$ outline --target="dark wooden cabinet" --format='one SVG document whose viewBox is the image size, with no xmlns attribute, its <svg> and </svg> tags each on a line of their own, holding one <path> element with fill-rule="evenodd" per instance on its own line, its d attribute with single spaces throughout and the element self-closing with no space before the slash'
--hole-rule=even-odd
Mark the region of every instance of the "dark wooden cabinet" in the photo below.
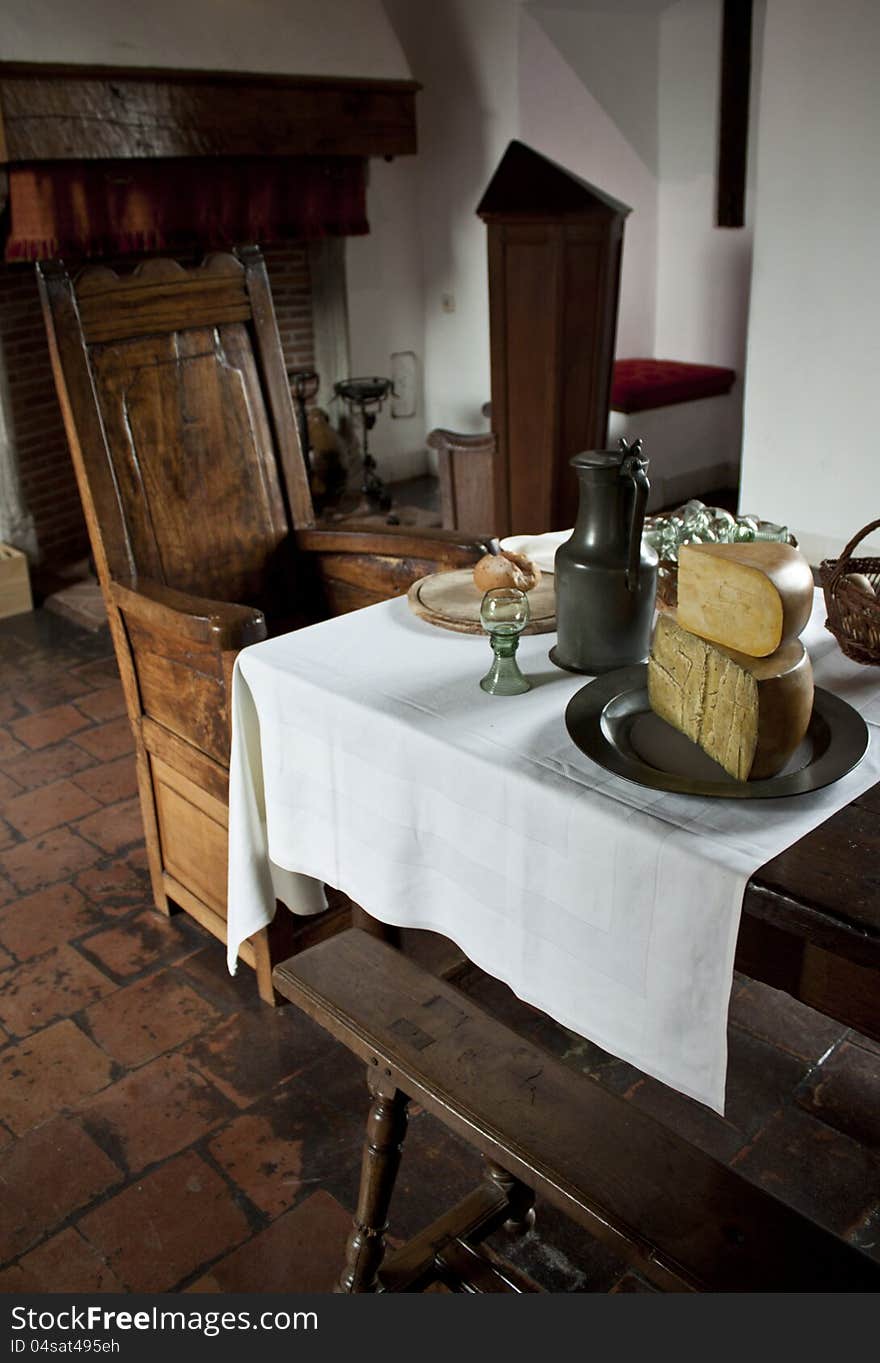
<svg viewBox="0 0 880 1363">
<path fill-rule="evenodd" d="M 498 444 L 493 468 L 494 528 L 498 534 L 541 532 L 573 525 L 577 506 L 577 480 L 568 462 L 576 452 L 605 445 L 614 352 L 624 221 L 630 209 L 518 142 L 511 142 L 477 210 L 488 229 L 491 348 L 492 422 Z"/>
</svg>

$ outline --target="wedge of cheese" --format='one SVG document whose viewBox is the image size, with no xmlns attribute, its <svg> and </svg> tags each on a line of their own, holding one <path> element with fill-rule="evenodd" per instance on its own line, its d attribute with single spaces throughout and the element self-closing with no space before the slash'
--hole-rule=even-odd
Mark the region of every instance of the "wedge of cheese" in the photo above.
<svg viewBox="0 0 880 1363">
<path fill-rule="evenodd" d="M 809 619 L 813 601 L 813 574 L 806 559 L 792 546 L 770 541 L 738 544 L 686 544 L 679 550 L 677 619 L 683 627 L 715 643 L 755 657 L 771 655 L 785 642 L 798 636 Z"/>
<path fill-rule="evenodd" d="M 804 737 L 813 709 L 813 678 L 809 655 L 799 639 L 791 640 L 767 658 L 756 658 L 711 644 L 679 626 L 671 616 L 661 615 L 657 621 L 648 668 L 648 693 L 651 710 L 698 745 L 737 781 L 755 780 L 773 776 L 783 768 Z"/>
</svg>

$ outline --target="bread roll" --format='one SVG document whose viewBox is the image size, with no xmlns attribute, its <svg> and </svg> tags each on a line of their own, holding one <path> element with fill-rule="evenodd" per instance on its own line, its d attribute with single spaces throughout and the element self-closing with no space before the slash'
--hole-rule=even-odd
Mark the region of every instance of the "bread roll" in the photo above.
<svg viewBox="0 0 880 1363">
<path fill-rule="evenodd" d="M 514 587 L 526 593 L 536 587 L 541 577 L 541 569 L 525 556 L 508 551 L 503 550 L 497 554 L 487 554 L 475 566 L 473 570 L 474 585 L 482 592 L 501 587 Z"/>
</svg>

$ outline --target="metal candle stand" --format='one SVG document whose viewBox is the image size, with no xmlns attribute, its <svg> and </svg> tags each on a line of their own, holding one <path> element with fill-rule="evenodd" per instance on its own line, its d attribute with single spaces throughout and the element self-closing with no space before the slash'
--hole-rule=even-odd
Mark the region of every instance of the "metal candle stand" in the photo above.
<svg viewBox="0 0 880 1363">
<path fill-rule="evenodd" d="M 391 379 L 373 376 L 347 379 L 334 383 L 334 394 L 348 403 L 352 410 L 357 409 L 360 413 L 363 429 L 363 479 L 361 491 L 370 508 L 377 511 L 388 511 L 391 506 L 391 496 L 378 474 L 376 461 L 369 452 L 368 433 L 373 427 L 384 402 L 394 392 Z"/>
<path fill-rule="evenodd" d="M 287 370 L 287 377 L 296 406 L 301 447 L 308 472 L 312 472 L 311 453 L 311 444 L 308 425 L 307 402 L 316 396 L 320 386 L 320 378 L 316 371 L 308 369 Z"/>
</svg>

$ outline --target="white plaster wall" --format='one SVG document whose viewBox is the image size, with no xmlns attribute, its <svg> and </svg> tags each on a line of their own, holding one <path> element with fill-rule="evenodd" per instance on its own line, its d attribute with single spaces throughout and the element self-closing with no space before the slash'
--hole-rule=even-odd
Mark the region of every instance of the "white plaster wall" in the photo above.
<svg viewBox="0 0 880 1363">
<path fill-rule="evenodd" d="M 411 156 L 388 161 L 370 161 L 367 210 L 371 228 L 369 236 L 348 238 L 346 245 L 346 261 L 351 369 L 353 374 L 391 376 L 391 353 L 398 351 L 414 351 L 417 365 L 416 408 L 412 417 L 392 418 L 390 402 L 385 405 L 369 438 L 382 478 L 408 478 L 424 472 L 426 465 L 425 437 L 424 364 L 425 328 L 421 248 L 418 227 L 418 161 Z"/>
<path fill-rule="evenodd" d="M 752 230 L 755 206 L 755 133 L 760 116 L 757 97 L 763 4 L 756 5 L 753 26 L 751 140 L 745 228 L 725 229 L 715 227 L 722 0 L 679 0 L 660 15 L 658 239 L 657 243 L 657 305 L 654 353 L 657 357 L 722 365 L 736 369 L 741 378 L 744 369 L 751 272 Z"/>
<path fill-rule="evenodd" d="M 520 31 L 519 68 L 520 136 L 526 143 L 630 206 L 633 211 L 626 219 L 616 349 L 618 356 L 652 355 L 654 338 L 657 218 L 657 181 L 654 173 L 603 105 L 596 99 L 539 21 L 540 15 L 523 12 Z M 592 11 L 558 16 L 573 21 L 553 26 L 559 40 L 565 39 L 583 71 L 588 44 L 594 43 L 592 62 L 602 63 L 601 33 L 609 31 L 608 14 L 594 33 Z M 631 71 L 634 86 L 652 85 L 656 96 L 656 46 L 645 40 L 637 50 L 645 69 Z M 648 36 L 657 23 L 650 14 L 643 17 Z"/>
<path fill-rule="evenodd" d="M 768 0 L 764 41 L 753 276 L 746 379 L 742 503 L 760 508 L 760 515 L 792 524 L 812 560 L 838 554 L 851 534 L 880 513 L 880 461 L 876 445 L 880 364 L 880 272 L 877 261 L 877 225 L 880 220 L 880 83 L 877 78 L 877 56 L 880 51 L 880 6 L 857 0 Z M 880 535 L 874 533 L 875 552 L 880 552 Z"/>
<path fill-rule="evenodd" d="M 389 79 L 410 77 L 406 62 L 379 0 L 185 0 L 154 0 L 136 5 L 129 0 L 2 0 L 2 59 L 9 61 L 51 61 L 89 64 L 152 65 L 186 68 L 372 77 Z"/>
<path fill-rule="evenodd" d="M 517 0 L 385 0 L 385 6 L 414 76 L 425 87 L 418 99 L 419 144 L 416 230 L 420 240 L 424 313 L 425 433 L 438 425 L 466 432 L 487 429 L 480 407 L 490 396 L 488 292 L 485 225 L 476 217 L 475 208 L 509 141 L 518 135 L 516 72 L 519 7 Z"/>
</svg>

